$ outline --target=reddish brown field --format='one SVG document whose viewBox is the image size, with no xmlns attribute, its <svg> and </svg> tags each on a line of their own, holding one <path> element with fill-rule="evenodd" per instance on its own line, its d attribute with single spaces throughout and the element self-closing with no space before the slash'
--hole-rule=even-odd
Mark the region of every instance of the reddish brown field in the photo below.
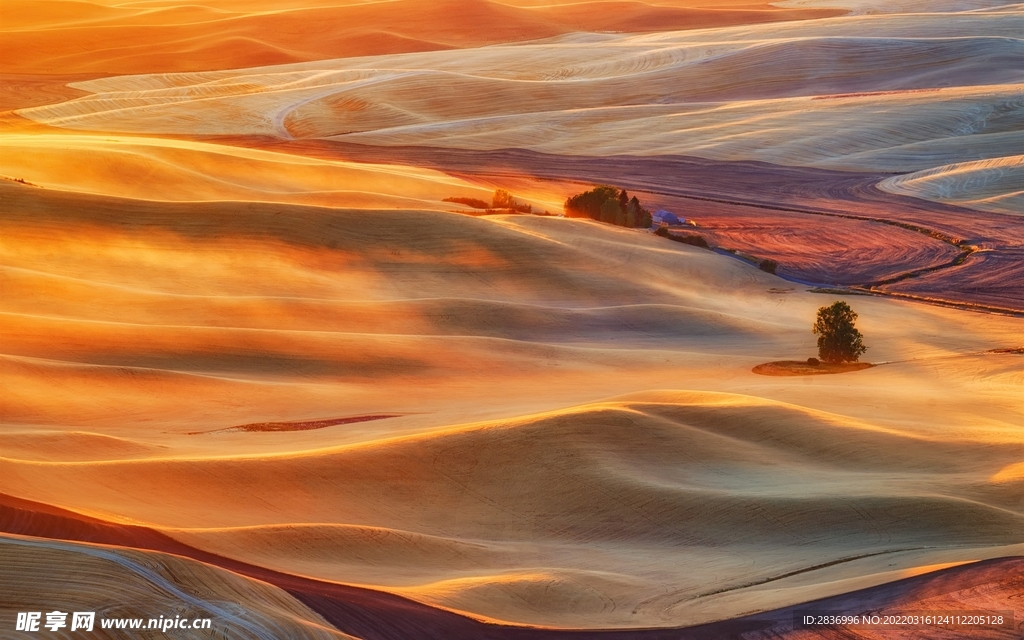
<svg viewBox="0 0 1024 640">
<path fill-rule="evenodd" d="M 989 250 L 972 254 L 964 264 L 908 279 L 882 287 L 882 291 L 939 301 L 966 302 L 1019 311 L 1024 307 L 1024 248 L 1010 237 L 1003 237 L 996 241 L 987 238 L 983 245 L 995 245 Z"/>
<path fill-rule="evenodd" d="M 396 417 L 396 415 L 383 415 L 369 415 L 308 421 L 274 422 L 252 423 L 229 428 L 228 431 L 262 432 L 297 431 L 319 429 L 338 425 L 359 423 Z"/>
<path fill-rule="evenodd" d="M 825 362 L 815 365 L 809 364 L 805 361 L 774 361 L 755 366 L 752 371 L 760 375 L 779 376 L 799 376 L 812 375 L 835 374 L 863 370 L 876 365 L 864 362 L 838 363 L 829 363 Z"/>
</svg>

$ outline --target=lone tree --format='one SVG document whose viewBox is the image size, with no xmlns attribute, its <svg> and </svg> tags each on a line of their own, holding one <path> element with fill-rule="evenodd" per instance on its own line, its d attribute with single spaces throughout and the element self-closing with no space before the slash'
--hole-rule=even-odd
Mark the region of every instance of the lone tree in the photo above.
<svg viewBox="0 0 1024 640">
<path fill-rule="evenodd" d="M 858 316 L 845 301 L 836 301 L 831 306 L 819 308 L 816 321 L 812 332 L 818 335 L 817 343 L 819 358 L 826 362 L 833 363 L 856 362 L 867 349 L 862 342 L 863 335 L 855 328 L 854 323 Z"/>
</svg>

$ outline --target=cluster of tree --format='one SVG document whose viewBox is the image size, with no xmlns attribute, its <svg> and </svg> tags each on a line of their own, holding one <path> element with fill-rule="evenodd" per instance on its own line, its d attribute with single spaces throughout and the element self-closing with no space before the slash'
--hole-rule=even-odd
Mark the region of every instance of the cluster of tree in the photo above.
<svg viewBox="0 0 1024 640">
<path fill-rule="evenodd" d="M 831 363 L 856 362 L 867 349 L 863 344 L 863 336 L 856 328 L 854 323 L 858 316 L 845 301 L 836 301 L 831 306 L 819 308 L 815 324 L 812 329 L 813 333 L 818 335 L 817 343 L 820 360 Z"/>
<path fill-rule="evenodd" d="M 704 237 L 698 234 L 677 234 L 671 233 L 666 227 L 659 227 L 655 232 L 656 235 L 670 239 L 674 241 L 683 243 L 707 249 L 710 249 L 709 245 Z"/>
<path fill-rule="evenodd" d="M 624 227 L 650 227 L 652 223 L 651 212 L 643 207 L 636 196 L 630 198 L 625 190 L 621 190 L 611 186 L 603 185 L 591 190 L 568 198 L 564 204 L 565 216 L 579 218 L 584 217 Z"/>
<path fill-rule="evenodd" d="M 497 189 L 494 193 L 492 200 L 492 208 L 497 209 L 506 209 L 521 213 L 532 213 L 532 205 L 517 202 L 513 196 L 505 190 L 501 189 Z"/>
</svg>

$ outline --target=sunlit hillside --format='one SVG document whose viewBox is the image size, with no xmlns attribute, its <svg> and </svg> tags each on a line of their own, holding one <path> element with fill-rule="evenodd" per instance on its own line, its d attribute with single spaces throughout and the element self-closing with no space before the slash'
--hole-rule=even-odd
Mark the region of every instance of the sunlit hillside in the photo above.
<svg viewBox="0 0 1024 640">
<path fill-rule="evenodd" d="M 864 15 L 776 24 L 641 34 L 571 34 L 537 43 L 487 47 L 468 54 L 463 50 L 349 58 L 229 71 L 110 77 L 71 84 L 88 95 L 63 103 L 18 111 L 25 118 L 63 128 L 143 134 L 271 136 L 281 138 L 320 138 L 374 145 L 413 145 L 487 150 L 514 147 L 567 155 L 673 154 L 863 171 L 956 171 L 945 166 L 982 159 L 1012 162 L 1024 142 L 1021 131 L 1024 46 L 1024 13 L 1009 9 L 958 13 Z M 1021 212 L 1014 198 L 1020 187 L 1012 180 L 958 180 L 956 188 L 914 189 L 913 195 L 951 202 L 993 202 L 998 211 Z"/>
<path fill-rule="evenodd" d="M 1024 611 L 1024 400 L 1024 8 L 989 0 L 794 0 L 779 2 L 465 0 L 120 2 L 4 1 L 0 40 L 0 637 L 31 607 L 94 608 L 100 617 L 209 616 L 224 637 L 399 639 L 568 639 L 581 629 L 607 640 L 695 637 L 808 638 L 793 612 L 820 598 L 847 609 Z M 816 364 L 815 313 L 838 299 L 854 308 L 867 350 L 857 371 Z M 601 183 L 628 190 L 606 202 L 624 219 L 628 199 L 683 219 L 660 230 L 561 216 L 565 199 Z M 1012 624 L 972 628 L 970 638 L 1015 638 Z M 897 637 L 875 629 L 850 629 L 870 639 Z M 506 189 L 522 211 L 493 196 Z"/>
</svg>

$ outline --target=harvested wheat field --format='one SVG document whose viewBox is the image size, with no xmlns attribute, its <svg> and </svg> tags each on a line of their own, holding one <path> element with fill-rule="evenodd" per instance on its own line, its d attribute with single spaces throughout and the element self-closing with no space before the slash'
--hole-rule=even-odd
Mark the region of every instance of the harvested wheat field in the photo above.
<svg viewBox="0 0 1024 640">
<path fill-rule="evenodd" d="M 37 637 L 54 613 L 93 612 L 92 637 L 352 638 L 359 640 L 764 639 L 1019 638 L 1024 629 L 1024 232 L 1020 154 L 1024 116 L 1024 12 L 1019 4 L 980 0 L 718 2 L 321 0 L 115 3 L 13 0 L 0 23 L 0 565 L 0 637 Z M 853 308 L 866 350 L 857 362 L 816 364 L 815 314 L 838 300 Z M 626 190 L 639 204 L 605 200 L 598 220 L 562 210 L 565 199 L 602 183 Z M 664 221 L 664 209 L 683 218 L 657 232 L 640 224 L 640 203 Z M 902 622 L 872 622 L 863 615 L 904 616 Z M 819 625 L 816 615 L 848 618 Z"/>
</svg>

